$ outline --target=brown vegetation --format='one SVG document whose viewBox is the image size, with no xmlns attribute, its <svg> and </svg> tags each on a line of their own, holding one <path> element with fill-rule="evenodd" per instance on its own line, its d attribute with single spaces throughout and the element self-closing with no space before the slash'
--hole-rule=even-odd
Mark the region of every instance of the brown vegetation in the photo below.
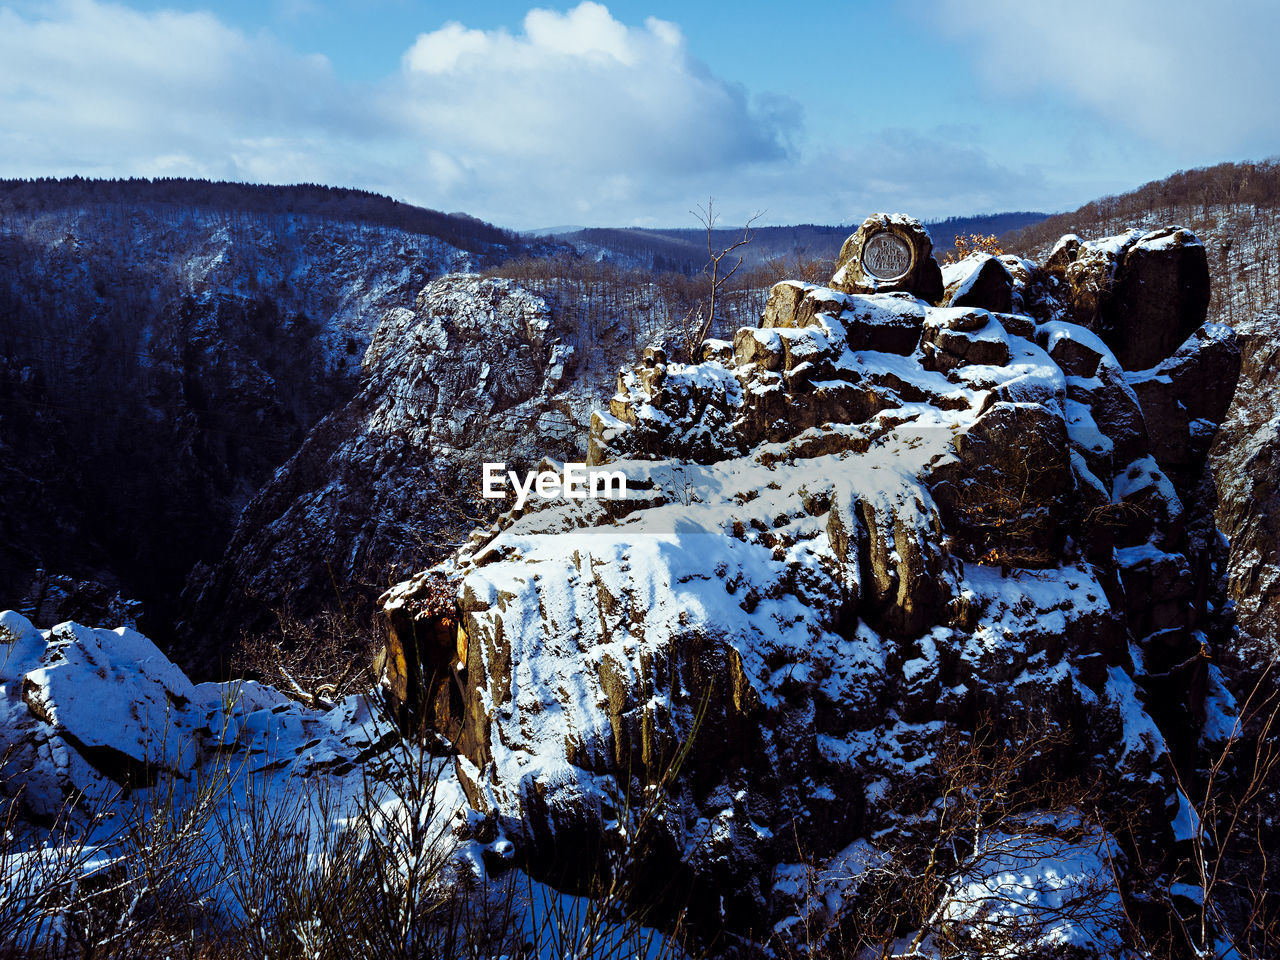
<svg viewBox="0 0 1280 960">
<path fill-rule="evenodd" d="M 1003 250 L 998 239 L 995 235 L 983 235 L 972 233 L 964 236 L 956 236 L 954 243 L 954 249 L 946 254 L 943 260 L 944 264 L 956 263 L 975 253 L 983 253 L 993 256 L 999 256 L 1003 254 Z"/>
</svg>

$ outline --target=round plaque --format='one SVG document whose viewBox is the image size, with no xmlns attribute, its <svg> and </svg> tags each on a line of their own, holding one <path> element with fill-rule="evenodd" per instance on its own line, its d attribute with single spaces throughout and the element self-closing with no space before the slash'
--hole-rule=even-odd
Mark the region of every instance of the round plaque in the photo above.
<svg viewBox="0 0 1280 960">
<path fill-rule="evenodd" d="M 861 262 L 864 272 L 879 281 L 890 282 L 900 280 L 908 274 L 911 268 L 913 257 L 911 247 L 903 238 L 888 230 L 880 230 L 865 241 L 861 256 Z"/>
</svg>

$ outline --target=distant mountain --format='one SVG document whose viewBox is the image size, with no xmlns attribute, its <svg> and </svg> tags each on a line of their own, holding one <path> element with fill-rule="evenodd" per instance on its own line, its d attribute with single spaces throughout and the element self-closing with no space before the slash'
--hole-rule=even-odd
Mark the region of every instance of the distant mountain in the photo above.
<svg viewBox="0 0 1280 960">
<path fill-rule="evenodd" d="M 705 229 L 587 228 L 554 234 L 557 239 L 572 246 L 582 255 L 616 263 L 623 266 L 655 271 L 693 274 L 702 271 L 708 260 L 708 235 Z M 751 243 L 739 249 L 747 267 L 773 262 L 783 265 L 812 260 L 834 260 L 846 238 L 856 229 L 856 225 L 828 225 L 801 224 L 790 226 L 772 226 L 755 228 Z M 939 256 L 951 249 L 957 237 L 973 233 L 998 234 L 1042 221 L 1048 215 L 1034 212 L 1015 212 L 968 217 L 953 217 L 927 225 Z M 710 244 L 714 250 L 723 249 L 742 237 L 744 227 L 714 229 L 711 233 Z"/>
<path fill-rule="evenodd" d="M 522 236 L 533 237 L 544 237 L 556 235 L 561 235 L 580 231 L 587 228 L 580 225 L 561 225 L 557 226 L 537 228 L 529 230 L 522 231 Z"/>
<path fill-rule="evenodd" d="M 0 222 L 12 215 L 27 216 L 75 208 L 119 206 L 177 210 L 194 208 L 270 216 L 305 215 L 435 237 L 459 249 L 481 254 L 496 246 L 517 247 L 522 243 L 516 234 L 462 213 L 445 213 L 411 205 L 369 191 L 307 183 L 292 185 L 265 185 L 178 178 L 85 179 L 80 177 L 0 180 Z"/>
</svg>

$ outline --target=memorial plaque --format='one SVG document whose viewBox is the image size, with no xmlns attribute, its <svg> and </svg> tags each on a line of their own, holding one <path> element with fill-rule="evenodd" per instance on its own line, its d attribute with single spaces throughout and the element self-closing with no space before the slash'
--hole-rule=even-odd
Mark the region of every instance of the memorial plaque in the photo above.
<svg viewBox="0 0 1280 960">
<path fill-rule="evenodd" d="M 911 248 L 903 238 L 888 230 L 881 230 L 867 239 L 863 247 L 861 258 L 862 269 L 869 275 L 880 281 L 891 282 L 901 279 L 911 270 L 913 260 Z"/>
</svg>

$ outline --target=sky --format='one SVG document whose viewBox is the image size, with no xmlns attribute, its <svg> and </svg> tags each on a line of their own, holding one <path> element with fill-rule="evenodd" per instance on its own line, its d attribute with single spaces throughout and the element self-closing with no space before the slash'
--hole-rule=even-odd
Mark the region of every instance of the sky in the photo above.
<svg viewBox="0 0 1280 960">
<path fill-rule="evenodd" d="M 1280 5 L 1271 0 L 1074 0 L 1069 4 L 981 0 L 770 2 L 700 3 L 648 0 L 466 3 L 453 0 L 168 0 L 0 0 L 0 176 L 186 176 L 271 183 L 315 182 L 368 189 L 429 208 L 466 213 L 519 230 L 565 225 L 697 226 L 692 212 L 712 198 L 726 226 L 760 213 L 760 223 L 856 223 L 876 211 L 900 211 L 927 219 L 1011 210 L 1061 211 L 1190 167 L 1280 155 L 1280 72 L 1271 48 L 1280 31 Z"/>
</svg>

